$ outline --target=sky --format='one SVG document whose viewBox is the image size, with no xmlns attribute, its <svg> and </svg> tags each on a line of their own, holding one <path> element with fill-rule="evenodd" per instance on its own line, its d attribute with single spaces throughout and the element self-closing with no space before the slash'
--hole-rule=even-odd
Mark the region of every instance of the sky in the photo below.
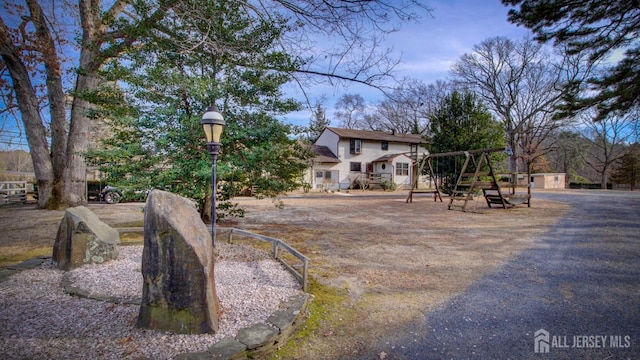
<svg viewBox="0 0 640 360">
<path fill-rule="evenodd" d="M 420 80 L 427 84 L 433 83 L 438 80 L 446 80 L 451 65 L 464 54 L 472 51 L 473 46 L 490 37 L 503 36 L 516 40 L 522 39 L 530 32 L 526 29 L 509 23 L 507 19 L 508 8 L 502 4 L 500 0 L 426 0 L 427 4 L 433 9 L 431 17 L 425 16 L 417 23 L 405 24 L 400 31 L 387 37 L 386 46 L 393 47 L 397 56 L 401 56 L 401 62 L 396 68 L 396 77 L 400 79 L 406 77 Z M 324 95 L 328 99 L 324 105 L 332 126 L 337 126 L 338 122 L 333 117 L 335 101 L 343 94 L 360 94 L 369 105 L 384 99 L 379 90 L 361 85 L 354 84 L 346 88 L 340 87 L 319 86 L 306 90 L 313 99 Z M 283 117 L 283 121 L 296 125 L 308 126 L 311 115 L 310 111 L 299 111 Z M 293 89 L 287 93 L 298 99 L 302 99 L 301 93 Z"/>
<path fill-rule="evenodd" d="M 419 80 L 427 84 L 440 80 L 446 80 L 451 65 L 463 54 L 472 51 L 473 46 L 490 37 L 503 36 L 517 40 L 529 34 L 528 30 L 509 23 L 507 19 L 508 8 L 502 5 L 501 0 L 424 0 L 433 10 L 431 16 L 424 15 L 418 23 L 408 23 L 403 25 L 401 30 L 388 36 L 384 47 L 394 48 L 394 55 L 400 57 L 401 61 L 395 69 L 395 76 L 399 79 L 407 77 Z M 324 106 L 332 126 L 338 126 L 338 121 L 334 119 L 335 103 L 342 94 L 360 94 L 370 106 L 383 99 L 383 95 L 379 90 L 361 85 L 352 84 L 346 87 L 315 86 L 305 90 L 313 102 L 324 95 L 326 99 Z M 281 117 L 282 121 L 296 125 L 307 126 L 312 115 L 310 111 L 306 110 L 288 114 Z M 285 94 L 303 102 L 303 94 L 292 86 L 285 90 Z M 3 140 L 0 135 L 0 151 Z"/>
</svg>

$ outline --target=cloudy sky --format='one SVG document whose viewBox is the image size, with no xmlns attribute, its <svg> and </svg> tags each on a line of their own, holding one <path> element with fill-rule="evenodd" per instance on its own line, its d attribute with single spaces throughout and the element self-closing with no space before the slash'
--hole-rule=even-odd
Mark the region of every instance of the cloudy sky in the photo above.
<svg viewBox="0 0 640 360">
<path fill-rule="evenodd" d="M 474 45 L 488 38 L 496 36 L 504 36 L 514 39 L 520 39 L 529 33 L 527 29 L 513 25 L 507 21 L 508 8 L 502 5 L 501 0 L 427 0 L 429 6 L 433 8 L 432 17 L 424 16 L 418 24 L 405 24 L 402 30 L 388 37 L 387 45 L 394 48 L 397 54 L 401 55 L 402 62 L 397 67 L 397 78 L 409 77 L 420 80 L 428 84 L 440 80 L 446 80 L 451 65 L 463 54 L 471 51 Z M 383 98 L 378 90 L 352 84 L 349 88 L 322 86 L 307 90 L 312 97 L 327 96 L 325 106 L 328 117 L 332 122 L 332 126 L 338 126 L 337 121 L 333 121 L 334 105 L 337 98 L 346 93 L 361 94 L 367 103 L 375 103 Z M 286 115 L 285 121 L 298 125 L 308 125 L 311 114 L 306 111 Z M 297 91 L 291 91 L 292 96 L 301 97 Z"/>
</svg>

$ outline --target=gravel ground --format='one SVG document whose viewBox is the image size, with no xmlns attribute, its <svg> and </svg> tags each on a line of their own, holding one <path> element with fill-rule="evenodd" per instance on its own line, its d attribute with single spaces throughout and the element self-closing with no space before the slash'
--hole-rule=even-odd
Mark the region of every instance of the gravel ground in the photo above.
<svg viewBox="0 0 640 360">
<path fill-rule="evenodd" d="M 144 357 L 155 359 L 169 359 L 180 353 L 205 351 L 225 336 L 235 336 L 240 329 L 265 320 L 278 309 L 279 303 L 302 293 L 299 283 L 277 262 L 261 251 L 235 244 L 220 244 L 217 248 L 215 271 L 216 288 L 221 308 L 219 332 L 215 334 L 183 335 L 135 328 L 139 305 L 118 304 L 66 295 L 62 286 L 63 272 L 55 269 L 49 261 L 38 268 L 19 272 L 0 284 L 0 347 L 3 359 L 42 359 L 46 358 L 65 359 L 93 358 L 108 359 L 134 359 Z M 71 286 L 85 290 L 95 297 L 115 297 L 128 300 L 140 298 L 142 287 L 141 262 L 142 246 L 121 247 L 119 259 L 100 265 L 88 265 L 67 273 Z"/>
</svg>

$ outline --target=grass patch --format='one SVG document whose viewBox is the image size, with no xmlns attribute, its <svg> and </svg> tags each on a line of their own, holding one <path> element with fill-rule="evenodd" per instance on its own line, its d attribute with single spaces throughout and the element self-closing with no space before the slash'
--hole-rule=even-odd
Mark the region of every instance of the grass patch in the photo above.
<svg viewBox="0 0 640 360">
<path fill-rule="evenodd" d="M 323 285 L 309 278 L 310 282 L 310 293 L 314 296 L 307 308 L 308 317 L 300 326 L 296 332 L 284 346 L 270 356 L 271 359 L 282 358 L 299 358 L 302 349 L 306 348 L 311 340 L 318 337 L 331 336 L 330 333 L 339 327 L 341 323 L 350 321 L 350 311 L 344 305 L 349 299 L 346 289 L 340 289 Z"/>
<path fill-rule="evenodd" d="M 118 223 L 112 227 L 119 228 L 133 228 L 140 227 L 140 228 L 144 227 L 144 221 L 142 220 L 138 221 L 128 222 L 121 223 Z"/>
<path fill-rule="evenodd" d="M 120 235 L 120 245 L 124 246 L 129 245 L 142 245 L 144 242 L 144 234 L 142 233 L 123 233 L 121 234 Z"/>
<path fill-rule="evenodd" d="M 28 249 L 19 253 L 17 253 L 6 255 L 4 254 L 0 255 L 0 267 L 5 267 L 17 264 L 29 259 L 42 256 L 51 255 L 52 253 L 52 246 L 45 246 L 43 247 L 39 247 Z"/>
</svg>

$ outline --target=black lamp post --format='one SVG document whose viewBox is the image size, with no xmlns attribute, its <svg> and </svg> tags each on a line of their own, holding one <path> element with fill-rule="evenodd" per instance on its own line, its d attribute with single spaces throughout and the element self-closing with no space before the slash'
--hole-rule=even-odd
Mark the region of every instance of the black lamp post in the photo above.
<svg viewBox="0 0 640 360">
<path fill-rule="evenodd" d="M 211 157 L 212 167 L 212 175 L 211 216 L 212 222 L 211 226 L 212 238 L 212 246 L 215 247 L 216 243 L 216 170 L 216 164 L 221 144 L 220 140 L 223 129 L 226 124 L 222 115 L 214 104 L 213 106 L 208 107 L 202 117 L 201 121 L 207 140 L 207 148 Z"/>
</svg>

